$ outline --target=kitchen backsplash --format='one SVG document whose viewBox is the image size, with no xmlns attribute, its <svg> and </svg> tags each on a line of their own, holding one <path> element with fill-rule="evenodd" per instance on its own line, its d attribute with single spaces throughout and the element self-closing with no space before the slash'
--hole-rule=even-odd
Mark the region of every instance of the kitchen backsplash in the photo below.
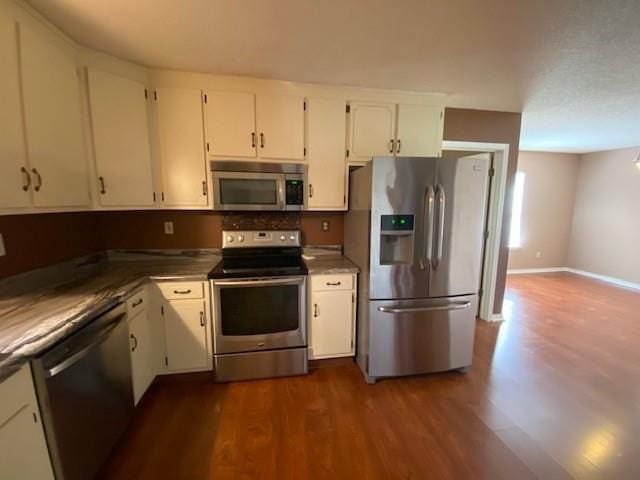
<svg viewBox="0 0 640 480">
<path fill-rule="evenodd" d="M 0 278 L 60 262 L 91 253 L 111 249 L 192 249 L 221 247 L 221 230 L 258 229 L 301 229 L 304 245 L 341 245 L 343 241 L 343 212 L 299 212 L 221 213 L 210 211 L 161 211 L 89 212 L 0 216 L 0 232 L 3 236 L 7 253 L 0 258 Z M 164 222 L 172 222 L 174 234 L 164 234 Z M 322 221 L 329 221 L 329 231 L 322 231 Z"/>
</svg>

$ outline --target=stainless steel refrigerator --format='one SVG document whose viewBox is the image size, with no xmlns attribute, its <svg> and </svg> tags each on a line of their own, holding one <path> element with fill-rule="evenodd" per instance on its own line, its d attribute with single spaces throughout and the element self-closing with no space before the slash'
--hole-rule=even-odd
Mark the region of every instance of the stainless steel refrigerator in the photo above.
<svg viewBox="0 0 640 480">
<path fill-rule="evenodd" d="M 490 160 L 487 154 L 457 158 L 428 158 L 376 157 L 366 166 L 353 171 L 350 175 L 350 207 L 345 219 L 345 255 L 361 269 L 358 291 L 357 338 L 356 359 L 368 382 L 373 383 L 379 378 L 468 368 L 472 362 L 475 327 L 481 271 Z"/>
</svg>

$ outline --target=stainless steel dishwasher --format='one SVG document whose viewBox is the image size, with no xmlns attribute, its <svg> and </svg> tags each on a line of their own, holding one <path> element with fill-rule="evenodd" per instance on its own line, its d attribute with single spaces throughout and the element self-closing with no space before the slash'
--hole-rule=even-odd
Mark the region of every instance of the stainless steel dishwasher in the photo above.
<svg viewBox="0 0 640 480">
<path fill-rule="evenodd" d="M 32 366 L 43 423 L 56 478 L 60 480 L 84 480 L 93 478 L 131 419 L 134 407 L 131 376 L 131 366 L 129 350 L 129 335 L 125 306 L 119 305 L 103 314 L 32 362 Z"/>
</svg>

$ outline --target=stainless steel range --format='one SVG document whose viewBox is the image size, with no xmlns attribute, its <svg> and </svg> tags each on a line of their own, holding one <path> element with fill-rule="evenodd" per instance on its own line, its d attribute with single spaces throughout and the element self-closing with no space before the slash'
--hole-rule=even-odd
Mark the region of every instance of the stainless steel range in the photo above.
<svg viewBox="0 0 640 480">
<path fill-rule="evenodd" d="M 301 236 L 299 231 L 223 231 L 222 260 L 209 274 L 213 302 L 214 334 L 214 358 L 215 380 L 222 382 L 304 374 L 308 373 L 306 322 L 306 279 L 307 271 L 301 256 Z"/>
</svg>

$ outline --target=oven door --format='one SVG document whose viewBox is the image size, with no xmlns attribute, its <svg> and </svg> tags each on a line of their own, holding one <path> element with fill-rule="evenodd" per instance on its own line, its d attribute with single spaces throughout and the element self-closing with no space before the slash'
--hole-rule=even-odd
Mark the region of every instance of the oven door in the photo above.
<svg viewBox="0 0 640 480">
<path fill-rule="evenodd" d="M 285 209 L 285 174 L 250 172 L 219 172 L 213 171 L 213 210 L 241 211 L 252 210 L 275 211 Z"/>
<path fill-rule="evenodd" d="M 301 276 L 287 277 L 211 280 L 213 298 L 214 326 L 214 354 L 220 354 L 289 348 L 306 346 L 306 276 Z"/>
</svg>

